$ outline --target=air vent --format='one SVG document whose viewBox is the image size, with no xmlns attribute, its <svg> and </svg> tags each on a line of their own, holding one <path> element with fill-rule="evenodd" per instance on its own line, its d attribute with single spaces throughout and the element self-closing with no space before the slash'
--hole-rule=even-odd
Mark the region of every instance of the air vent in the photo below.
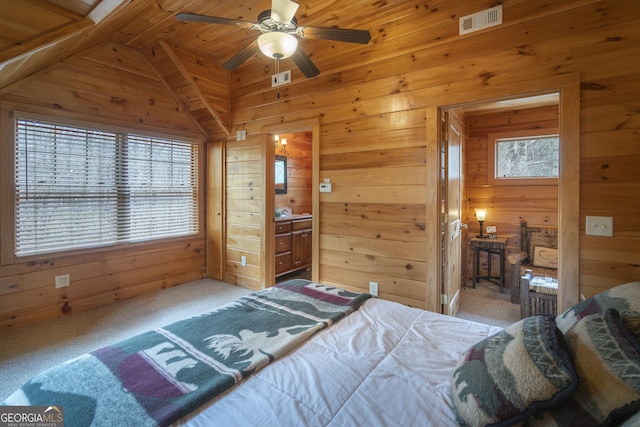
<svg viewBox="0 0 640 427">
<path fill-rule="evenodd" d="M 459 19 L 459 34 L 461 35 L 477 31 L 502 24 L 502 5 L 498 5 L 498 6 L 469 15 L 464 16 Z"/>
</svg>

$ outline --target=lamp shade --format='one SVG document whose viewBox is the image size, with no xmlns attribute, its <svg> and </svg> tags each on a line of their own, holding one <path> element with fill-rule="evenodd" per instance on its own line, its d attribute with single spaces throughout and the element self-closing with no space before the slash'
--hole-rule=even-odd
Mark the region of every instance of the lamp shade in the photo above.
<svg viewBox="0 0 640 427">
<path fill-rule="evenodd" d="M 475 208 L 475 210 L 476 216 L 478 221 L 485 221 L 486 217 L 487 210 L 485 209 Z"/>
<path fill-rule="evenodd" d="M 277 59 L 282 59 L 287 58 L 294 54 L 297 48 L 298 42 L 297 38 L 291 34 L 275 31 L 277 32 L 271 32 L 265 33 L 259 36 L 258 41 L 259 48 L 266 56 Z"/>
</svg>

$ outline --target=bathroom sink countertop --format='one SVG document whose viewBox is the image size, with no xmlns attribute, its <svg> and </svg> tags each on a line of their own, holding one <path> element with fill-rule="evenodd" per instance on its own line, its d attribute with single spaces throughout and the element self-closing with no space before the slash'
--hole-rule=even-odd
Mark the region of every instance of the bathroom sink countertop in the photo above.
<svg viewBox="0 0 640 427">
<path fill-rule="evenodd" d="M 301 219 L 302 218 L 309 218 L 313 215 L 309 214 L 294 214 L 292 215 L 276 217 L 275 218 L 276 221 L 293 220 Z"/>
</svg>

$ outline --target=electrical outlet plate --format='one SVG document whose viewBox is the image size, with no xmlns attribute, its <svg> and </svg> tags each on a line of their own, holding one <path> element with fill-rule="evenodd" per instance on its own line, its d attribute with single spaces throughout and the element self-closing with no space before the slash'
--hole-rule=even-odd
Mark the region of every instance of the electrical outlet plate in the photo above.
<svg viewBox="0 0 640 427">
<path fill-rule="evenodd" d="M 247 266 L 247 261 L 246 256 L 242 255 L 244 256 L 241 256 L 241 265 L 243 266 Z"/>
<path fill-rule="evenodd" d="M 58 288 L 68 287 L 70 283 L 70 275 L 68 274 L 64 274 L 66 275 L 61 275 L 55 276 L 55 287 Z"/>
<path fill-rule="evenodd" d="M 378 295 L 378 282 L 369 281 L 369 293 L 374 296 L 377 297 Z"/>
</svg>

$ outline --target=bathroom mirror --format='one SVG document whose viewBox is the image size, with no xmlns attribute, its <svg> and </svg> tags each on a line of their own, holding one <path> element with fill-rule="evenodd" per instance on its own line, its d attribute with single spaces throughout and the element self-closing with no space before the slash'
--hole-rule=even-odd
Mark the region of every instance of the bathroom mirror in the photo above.
<svg viewBox="0 0 640 427">
<path fill-rule="evenodd" d="M 276 194 L 287 194 L 287 156 L 275 156 L 275 190 Z"/>
</svg>

